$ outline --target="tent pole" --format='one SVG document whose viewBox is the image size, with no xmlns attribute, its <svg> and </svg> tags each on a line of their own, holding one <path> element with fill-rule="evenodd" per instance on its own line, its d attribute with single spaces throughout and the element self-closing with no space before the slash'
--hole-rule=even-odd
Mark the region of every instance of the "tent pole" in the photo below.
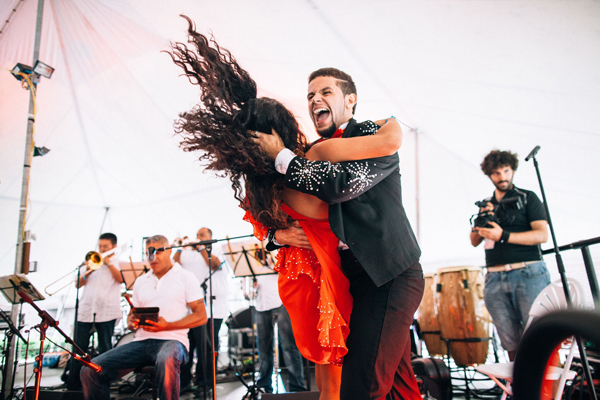
<svg viewBox="0 0 600 400">
<path fill-rule="evenodd" d="M 419 148 L 418 144 L 419 134 L 418 128 L 412 128 L 415 136 L 415 193 L 416 215 L 416 232 L 417 240 L 420 244 L 420 207 L 419 200 L 420 202 L 419 183 Z"/>
<path fill-rule="evenodd" d="M 110 209 L 110 207 L 105 207 L 105 212 L 103 220 L 101 226 L 99 236 L 104 233 L 104 227 L 108 213 Z"/>
<path fill-rule="evenodd" d="M 29 188 L 31 164 L 33 156 L 33 149 L 34 145 L 33 140 L 35 103 L 33 90 L 35 90 L 39 77 L 33 72 L 32 83 L 34 88 L 29 88 L 30 94 L 29 110 L 27 126 L 21 197 L 19 215 L 18 233 L 15 268 L 14 273 L 18 274 L 23 272 L 23 266 L 25 226 L 25 221 L 27 205 L 29 196 Z M 3 389 L 4 399 L 10 398 L 12 391 L 12 385 L 14 377 L 14 371 L 11 367 L 15 361 L 16 356 L 15 339 L 13 335 L 9 346 L 11 350 L 5 363 L 6 373 L 6 378 L 3 383 Z M 38 0 L 35 40 L 32 66 L 34 66 L 39 57 L 44 0 Z M 18 328 L 19 304 L 13 304 L 11 310 L 11 319 Z"/>
</svg>

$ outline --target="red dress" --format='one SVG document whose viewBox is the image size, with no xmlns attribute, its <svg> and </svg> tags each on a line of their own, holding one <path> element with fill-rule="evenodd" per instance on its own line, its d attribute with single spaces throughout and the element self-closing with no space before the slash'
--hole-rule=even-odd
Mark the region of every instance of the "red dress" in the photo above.
<svg viewBox="0 0 600 400">
<path fill-rule="evenodd" d="M 339 239 L 332 233 L 327 219 L 316 220 L 297 213 L 283 203 L 281 208 L 293 219 L 299 221 L 314 250 L 303 249 L 295 247 L 285 247 L 278 250 L 276 269 L 279 273 L 279 294 L 284 305 L 289 313 L 297 346 L 304 357 L 318 364 L 332 364 L 341 365 L 343 356 L 347 353 L 346 341 L 349 331 L 348 325 L 352 308 L 352 298 L 349 292 L 349 281 L 342 272 L 338 248 Z M 244 219 L 254 225 L 254 235 L 261 240 L 265 239 L 268 231 L 264 226 L 253 219 L 250 213 L 246 212 Z"/>
</svg>

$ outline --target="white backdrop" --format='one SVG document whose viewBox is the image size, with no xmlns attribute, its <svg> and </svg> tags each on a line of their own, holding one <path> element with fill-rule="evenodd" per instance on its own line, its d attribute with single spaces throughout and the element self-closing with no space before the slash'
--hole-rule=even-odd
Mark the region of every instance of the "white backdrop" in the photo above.
<svg viewBox="0 0 600 400">
<path fill-rule="evenodd" d="M 405 204 L 412 223 L 419 233 L 425 271 L 452 265 L 483 265 L 483 249 L 473 249 L 468 241 L 469 217 L 477 210 L 473 203 L 491 194 L 493 187 L 478 167 L 484 155 L 494 148 L 516 151 L 522 159 L 514 183 L 540 193 L 532 163 L 523 159 L 536 144 L 542 147 L 538 156 L 559 244 L 600 236 L 598 160 L 600 149 L 600 2 L 596 0 L 494 1 L 275 1 L 45 0 L 40 60 L 57 68 L 52 78 L 39 84 L 35 143 L 52 149 L 50 153 L 33 161 L 27 229 L 37 234 L 30 259 L 38 261 L 39 272 L 30 277 L 40 287 L 79 264 L 86 252 L 94 248 L 100 231 L 111 231 L 133 244 L 132 259 L 140 259 L 142 237 L 160 233 L 171 239 L 178 235 L 194 235 L 199 226 L 211 227 L 216 238 L 252 233 L 233 197 L 228 181 L 203 172 L 194 155 L 181 152 L 172 125 L 179 112 L 189 109 L 200 95 L 163 52 L 171 41 L 185 41 L 186 23 L 178 14 L 188 14 L 203 33 L 213 32 L 220 44 L 230 50 L 258 83 L 260 95 L 281 99 L 298 117 L 306 133 L 315 138 L 306 109 L 306 78 L 313 69 L 333 65 L 351 74 L 358 85 L 359 102 L 357 120 L 398 116 L 404 123 L 405 140 L 400 151 Z M 0 73 L 0 276 L 13 273 L 29 93 L 4 69 Z M 10 69 L 18 62 L 32 64 L 36 1 L 0 0 L 0 66 Z M 580 254 L 565 254 L 571 272 L 581 274 Z M 598 265 L 599 250 L 591 250 Z"/>
</svg>

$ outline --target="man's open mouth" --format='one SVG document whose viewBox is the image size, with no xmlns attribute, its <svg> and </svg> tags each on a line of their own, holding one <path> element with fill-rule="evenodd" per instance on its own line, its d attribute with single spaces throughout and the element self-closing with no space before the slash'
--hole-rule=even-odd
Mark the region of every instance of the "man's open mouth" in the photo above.
<svg viewBox="0 0 600 400">
<path fill-rule="evenodd" d="M 321 123 L 325 121 L 326 121 L 330 114 L 330 111 L 326 108 L 324 108 L 320 107 L 322 108 L 317 108 L 313 110 L 314 118 L 316 122 L 317 123 Z"/>
</svg>

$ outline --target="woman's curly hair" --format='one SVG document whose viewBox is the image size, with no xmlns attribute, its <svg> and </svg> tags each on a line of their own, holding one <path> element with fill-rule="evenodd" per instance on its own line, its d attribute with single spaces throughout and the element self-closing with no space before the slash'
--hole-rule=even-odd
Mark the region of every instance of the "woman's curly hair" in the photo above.
<svg viewBox="0 0 600 400">
<path fill-rule="evenodd" d="M 175 124 L 175 131 L 183 137 L 181 147 L 187 152 L 200 151 L 199 159 L 206 164 L 206 168 L 228 177 L 231 181 L 234 195 L 244 210 L 249 210 L 255 220 L 268 227 L 277 229 L 288 227 L 291 221 L 280 207 L 285 178 L 274 169 L 273 161 L 266 156 L 260 146 L 255 143 L 249 131 L 258 131 L 270 133 L 273 128 L 281 137 L 286 147 L 300 155 L 306 150 L 307 142 L 293 114 L 277 101 L 269 98 L 256 98 L 257 93 L 256 84 L 245 70 L 241 68 L 229 51 L 219 46 L 215 40 L 198 33 L 192 20 L 186 16 L 182 15 L 188 22 L 188 45 L 177 42 L 171 44 L 171 49 L 168 53 L 176 65 L 180 66 L 191 83 L 201 88 L 200 102 L 192 110 L 181 113 Z"/>
</svg>

